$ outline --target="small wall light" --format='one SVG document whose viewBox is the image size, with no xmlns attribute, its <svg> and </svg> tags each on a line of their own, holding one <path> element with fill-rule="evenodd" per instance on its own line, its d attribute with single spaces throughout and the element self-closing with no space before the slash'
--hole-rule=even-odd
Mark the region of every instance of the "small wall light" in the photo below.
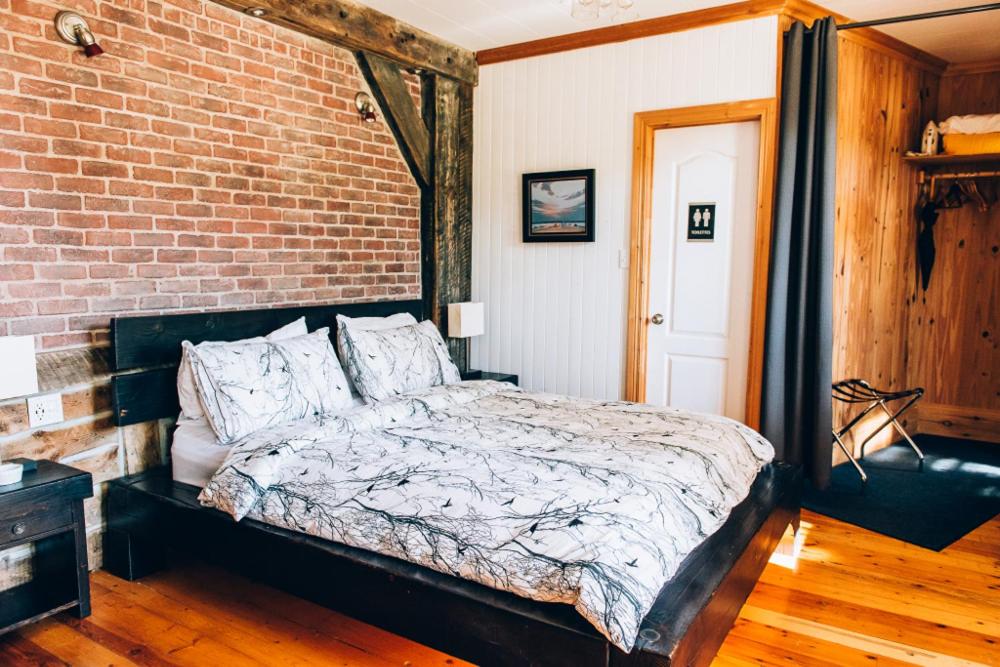
<svg viewBox="0 0 1000 667">
<path fill-rule="evenodd" d="M 79 14 L 69 11 L 61 11 L 55 17 L 55 28 L 60 37 L 68 43 L 82 46 L 86 57 L 94 57 L 104 53 L 86 22 Z"/>
<path fill-rule="evenodd" d="M 364 92 L 359 92 L 355 98 L 356 107 L 362 120 L 367 123 L 371 123 L 377 120 L 376 108 L 370 96 Z"/>
</svg>

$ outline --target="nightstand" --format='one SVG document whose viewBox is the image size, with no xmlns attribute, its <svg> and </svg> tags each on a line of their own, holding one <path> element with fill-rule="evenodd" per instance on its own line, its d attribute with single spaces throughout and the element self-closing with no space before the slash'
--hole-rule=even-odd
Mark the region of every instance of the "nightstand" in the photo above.
<svg viewBox="0 0 1000 667">
<path fill-rule="evenodd" d="M 513 374 L 488 372 L 471 370 L 461 374 L 462 380 L 492 380 L 500 382 L 508 382 L 518 386 L 518 375 Z"/>
<path fill-rule="evenodd" d="M 32 581 L 0 593 L 0 635 L 61 611 L 73 609 L 80 619 L 91 614 L 87 545 L 83 499 L 93 495 L 93 481 L 90 473 L 49 461 L 39 461 L 35 471 L 25 471 L 21 482 L 0 487 L 0 550 L 31 543 L 35 546 L 32 558 Z"/>
</svg>

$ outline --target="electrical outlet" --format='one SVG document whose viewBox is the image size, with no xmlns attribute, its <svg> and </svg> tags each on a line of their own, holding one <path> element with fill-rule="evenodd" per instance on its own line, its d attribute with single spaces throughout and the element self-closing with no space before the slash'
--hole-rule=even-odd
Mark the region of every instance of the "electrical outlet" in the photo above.
<svg viewBox="0 0 1000 667">
<path fill-rule="evenodd" d="M 27 398 L 27 402 L 30 428 L 33 428 L 61 422 L 64 420 L 63 413 L 62 396 L 58 393 L 54 393 Z"/>
</svg>

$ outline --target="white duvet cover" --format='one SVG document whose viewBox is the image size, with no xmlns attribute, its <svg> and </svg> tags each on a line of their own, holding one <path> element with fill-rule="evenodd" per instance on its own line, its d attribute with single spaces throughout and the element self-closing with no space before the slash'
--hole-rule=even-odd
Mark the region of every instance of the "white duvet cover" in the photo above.
<svg viewBox="0 0 1000 667">
<path fill-rule="evenodd" d="M 237 521 L 245 517 L 395 557 L 536 600 L 569 603 L 611 641 L 625 651 L 632 650 L 642 621 L 658 594 L 688 554 L 721 526 L 734 506 L 744 499 L 761 467 L 773 458 L 772 446 L 753 430 L 725 418 L 621 402 L 603 402 L 524 392 L 508 384 L 485 381 L 433 387 L 335 417 L 319 417 L 268 428 L 236 441 L 229 457 L 202 492 L 200 501 L 230 513 Z"/>
</svg>

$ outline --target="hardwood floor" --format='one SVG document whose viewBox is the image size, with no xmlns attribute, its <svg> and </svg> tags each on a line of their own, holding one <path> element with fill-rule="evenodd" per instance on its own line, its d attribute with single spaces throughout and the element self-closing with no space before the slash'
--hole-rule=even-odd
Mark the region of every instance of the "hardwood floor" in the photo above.
<svg viewBox="0 0 1000 667">
<path fill-rule="evenodd" d="M 943 665 L 1000 664 L 1000 516 L 938 554 L 825 517 L 804 512 L 805 542 L 794 571 L 772 561 L 746 605 L 714 665 Z M 80 621 L 63 614 L 0 639 L 0 665 L 331 665 L 462 665 L 469 664 L 328 610 L 208 566 L 190 564 L 131 584 L 99 571 L 93 578 L 93 617 Z"/>
</svg>

